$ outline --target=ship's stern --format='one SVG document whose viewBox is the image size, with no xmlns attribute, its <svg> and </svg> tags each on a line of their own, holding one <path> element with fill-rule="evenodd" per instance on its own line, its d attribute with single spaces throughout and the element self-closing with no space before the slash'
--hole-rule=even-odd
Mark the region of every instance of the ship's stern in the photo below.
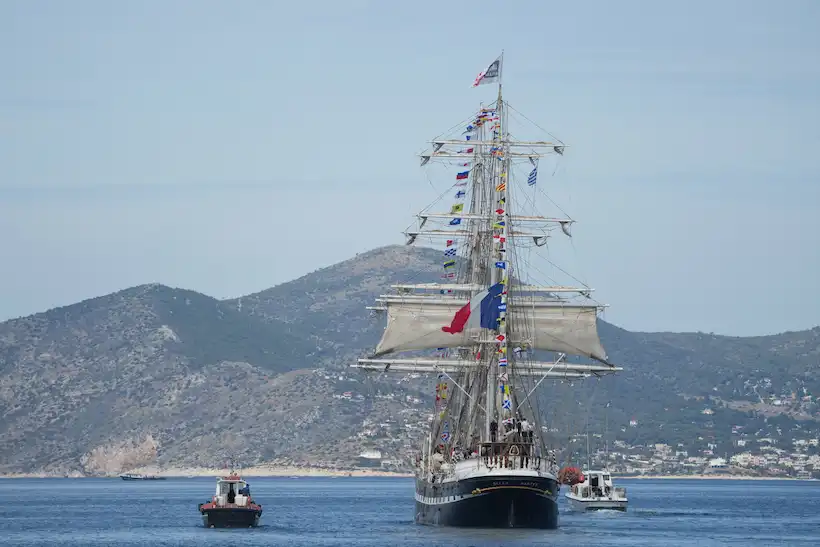
<svg viewBox="0 0 820 547">
<path fill-rule="evenodd" d="M 416 522 L 422 524 L 463 527 L 556 529 L 558 525 L 558 508 L 557 499 L 559 488 L 557 480 L 547 477 L 493 476 L 489 477 L 474 477 L 451 483 L 432 484 L 421 481 L 417 481 L 416 504 Z"/>
</svg>

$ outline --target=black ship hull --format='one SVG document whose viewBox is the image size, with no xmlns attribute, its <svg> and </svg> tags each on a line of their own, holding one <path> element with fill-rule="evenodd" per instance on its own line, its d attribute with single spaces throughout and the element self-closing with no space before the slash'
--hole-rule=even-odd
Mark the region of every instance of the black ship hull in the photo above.
<svg viewBox="0 0 820 547">
<path fill-rule="evenodd" d="M 203 525 L 208 528 L 212 527 L 217 528 L 245 528 L 257 526 L 261 517 L 262 510 L 253 508 L 210 508 L 208 509 L 201 509 Z"/>
<path fill-rule="evenodd" d="M 420 524 L 459 527 L 554 529 L 558 527 L 558 510 L 557 499 L 559 488 L 557 480 L 551 478 L 508 475 L 504 476 L 493 476 L 473 477 L 456 482 L 434 483 L 421 480 L 416 481 L 416 512 L 415 521 Z"/>
</svg>

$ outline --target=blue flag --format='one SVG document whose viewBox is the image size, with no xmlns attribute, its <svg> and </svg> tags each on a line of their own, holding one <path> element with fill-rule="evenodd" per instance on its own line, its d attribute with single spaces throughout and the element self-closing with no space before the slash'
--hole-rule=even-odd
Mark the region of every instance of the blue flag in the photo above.
<svg viewBox="0 0 820 547">
<path fill-rule="evenodd" d="M 537 174 L 537 167 L 535 167 L 530 173 L 528 177 L 528 185 L 532 186 L 536 184 Z"/>
</svg>

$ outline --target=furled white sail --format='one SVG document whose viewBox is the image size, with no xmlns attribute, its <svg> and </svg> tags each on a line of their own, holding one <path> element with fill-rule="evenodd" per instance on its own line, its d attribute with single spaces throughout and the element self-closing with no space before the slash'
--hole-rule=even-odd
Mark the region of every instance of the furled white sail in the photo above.
<svg viewBox="0 0 820 547">
<path fill-rule="evenodd" d="M 426 299 L 418 297 L 411 299 L 398 299 L 394 301 L 388 300 L 384 303 L 387 309 L 387 325 L 375 352 L 376 356 L 393 352 L 456 347 L 468 345 L 480 335 L 480 329 L 465 329 L 463 333 L 452 334 L 444 332 L 440 329 L 450 324 L 455 314 L 467 301 L 460 299 Z"/>
<path fill-rule="evenodd" d="M 549 305 L 513 307 L 510 315 L 514 331 L 513 338 L 524 342 L 536 349 L 589 357 L 606 362 L 607 357 L 597 332 L 597 306 L 563 305 Z"/>
<path fill-rule="evenodd" d="M 513 331 L 509 333 L 513 343 L 525 343 L 533 348 L 589 357 L 605 361 L 606 354 L 597 333 L 597 307 L 555 302 L 525 300 L 517 305 L 509 307 L 507 319 L 513 326 Z M 396 352 L 465 346 L 487 337 L 491 332 L 484 329 L 466 329 L 462 333 L 452 334 L 442 331 L 442 327 L 450 325 L 455 313 L 468 301 L 461 298 L 440 298 L 415 296 L 405 297 L 382 298 L 387 314 L 387 324 L 381 340 L 377 346 L 375 356 Z"/>
</svg>

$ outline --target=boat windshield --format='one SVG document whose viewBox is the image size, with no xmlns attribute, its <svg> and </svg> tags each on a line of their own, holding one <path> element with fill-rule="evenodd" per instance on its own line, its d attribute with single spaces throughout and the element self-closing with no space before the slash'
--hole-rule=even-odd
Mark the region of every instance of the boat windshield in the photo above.
<svg viewBox="0 0 820 547">
<path fill-rule="evenodd" d="M 219 495 L 227 495 L 232 488 L 235 494 L 238 494 L 240 490 L 244 489 L 246 484 L 243 480 L 238 482 L 220 482 L 219 487 Z"/>
</svg>

